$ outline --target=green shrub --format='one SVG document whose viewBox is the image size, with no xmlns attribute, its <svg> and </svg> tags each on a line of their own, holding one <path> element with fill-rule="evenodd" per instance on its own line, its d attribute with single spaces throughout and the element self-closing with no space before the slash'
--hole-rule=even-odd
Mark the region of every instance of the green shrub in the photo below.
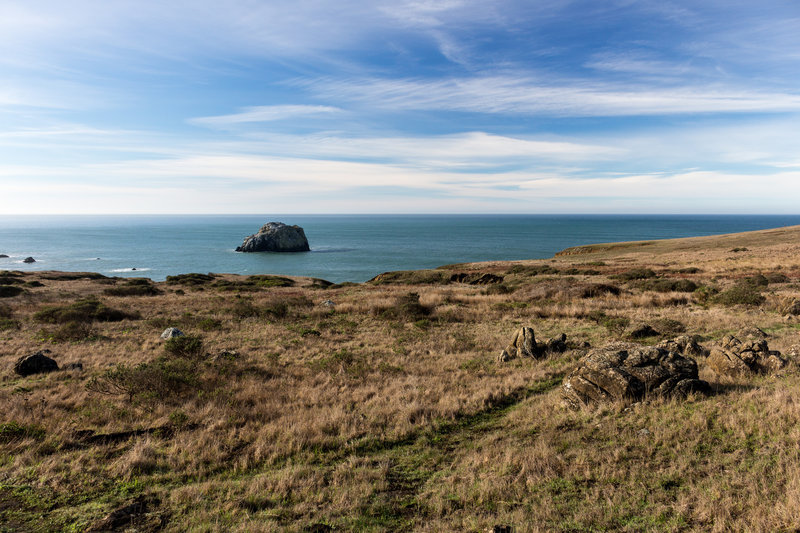
<svg viewBox="0 0 800 533">
<path fill-rule="evenodd" d="M 204 331 L 211 331 L 221 329 L 223 323 L 219 320 L 210 318 L 200 319 L 197 323 L 198 328 Z"/>
<path fill-rule="evenodd" d="M 269 275 L 253 275 L 248 277 L 248 281 L 260 287 L 291 287 L 295 285 L 294 281 L 288 278 L 279 276 Z"/>
<path fill-rule="evenodd" d="M 164 346 L 165 352 L 170 355 L 176 357 L 188 359 L 196 359 L 202 357 L 203 353 L 203 342 L 201 338 L 196 336 L 189 335 L 180 337 L 174 337 L 166 340 Z"/>
<path fill-rule="evenodd" d="M 608 294 L 617 295 L 621 294 L 621 289 L 618 287 L 613 285 L 596 283 L 598 284 L 594 284 L 588 285 L 582 288 L 580 292 L 580 297 L 585 299 L 597 297 Z"/>
<path fill-rule="evenodd" d="M 167 276 L 166 281 L 169 284 L 192 285 L 202 285 L 210 282 L 214 280 L 216 277 L 210 274 L 190 273 L 171 276 Z"/>
<path fill-rule="evenodd" d="M 62 324 L 70 322 L 90 322 L 94 321 L 107 322 L 114 322 L 129 319 L 135 319 L 139 318 L 138 314 L 126 312 L 108 307 L 96 300 L 90 299 L 79 300 L 71 304 L 62 306 L 51 306 L 35 313 L 33 317 L 36 321 L 43 323 L 58 324 Z"/>
<path fill-rule="evenodd" d="M 431 309 L 421 304 L 419 293 L 411 292 L 397 298 L 393 306 L 383 311 L 382 315 L 388 318 L 392 318 L 413 322 L 415 322 L 430 315 Z"/>
<path fill-rule="evenodd" d="M 665 335 L 670 336 L 677 335 L 686 332 L 686 326 L 680 321 L 668 318 L 660 318 L 653 321 L 652 325 L 654 329 Z"/>
<path fill-rule="evenodd" d="M 37 440 L 42 440 L 45 435 L 45 430 L 39 426 L 22 424 L 15 421 L 0 424 L 0 442 L 6 443 L 15 440 L 19 440 L 27 438 L 31 438 Z"/>
<path fill-rule="evenodd" d="M 23 288 L 13 285 L 0 285 L 0 298 L 14 297 L 24 292 Z"/>
<path fill-rule="evenodd" d="M 188 392 L 198 390 L 201 384 L 198 378 L 198 372 L 196 363 L 186 359 L 172 359 L 160 358 L 152 362 L 140 364 L 134 367 L 119 365 L 112 369 L 108 370 L 101 376 L 93 378 L 87 383 L 86 388 L 93 392 L 111 395 L 126 395 L 131 402 L 138 396 L 146 396 L 151 398 L 162 399 Z"/>
<path fill-rule="evenodd" d="M 696 267 L 688 267 L 677 270 L 678 273 L 685 274 L 693 274 L 702 272 L 702 270 Z"/>
<path fill-rule="evenodd" d="M 367 282 L 377 285 L 390 284 L 406 284 L 410 285 L 419 284 L 450 284 L 450 273 L 443 270 L 414 270 L 410 271 L 397 271 L 382 273 Z"/>
<path fill-rule="evenodd" d="M 509 294 L 513 293 L 516 289 L 505 284 L 501 283 L 487 286 L 482 292 L 482 294 L 487 295 L 500 295 Z"/>
<path fill-rule="evenodd" d="M 728 289 L 721 292 L 712 298 L 713 303 L 729 306 L 737 305 L 758 306 L 765 302 L 765 298 L 761 293 L 757 285 L 747 282 L 741 282 Z"/>
<path fill-rule="evenodd" d="M 610 277 L 614 279 L 622 280 L 627 281 L 635 280 L 648 279 L 657 277 L 657 274 L 652 270 L 648 268 L 635 268 Z"/>
<path fill-rule="evenodd" d="M 8 318 L 0 317 L 0 331 L 4 331 L 8 330 L 17 329 L 19 328 L 19 323 L 15 320 Z"/>
<path fill-rule="evenodd" d="M 115 296 L 150 296 L 157 295 L 161 293 L 149 280 L 142 278 L 128 279 L 123 285 L 105 289 L 103 292 L 108 295 Z"/>
<path fill-rule="evenodd" d="M 509 271 L 509 273 L 531 276 L 542 275 L 555 275 L 561 272 L 557 269 L 548 265 L 514 265 Z"/>
<path fill-rule="evenodd" d="M 690 280 L 682 279 L 649 279 L 635 282 L 634 286 L 642 290 L 660 292 L 693 292 L 699 287 L 696 283 Z"/>
<path fill-rule="evenodd" d="M 782 273 L 778 272 L 772 272 L 764 275 L 769 284 L 776 283 L 786 283 L 790 281 L 789 277 Z"/>
<path fill-rule="evenodd" d="M 76 322 L 68 322 L 51 331 L 44 330 L 40 331 L 41 337 L 51 342 L 74 342 L 87 340 L 96 337 L 96 332 L 90 322 Z"/>
</svg>

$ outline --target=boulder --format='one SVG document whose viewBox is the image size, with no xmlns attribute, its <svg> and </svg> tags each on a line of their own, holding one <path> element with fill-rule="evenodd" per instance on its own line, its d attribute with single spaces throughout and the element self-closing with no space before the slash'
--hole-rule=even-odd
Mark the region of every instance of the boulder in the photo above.
<svg viewBox="0 0 800 533">
<path fill-rule="evenodd" d="M 49 350 L 42 350 L 32 354 L 18 359 L 14 366 L 14 372 L 21 376 L 27 376 L 40 373 L 45 373 L 59 370 L 58 365 L 55 360 L 44 354 L 51 353 Z"/>
<path fill-rule="evenodd" d="M 628 336 L 633 339 L 636 339 L 660 335 L 660 333 L 653 328 L 647 324 L 642 324 L 634 327 L 628 332 Z"/>
<path fill-rule="evenodd" d="M 549 353 L 562 353 L 568 349 L 566 341 L 566 335 L 563 333 L 546 341 L 545 343 L 537 344 L 535 337 L 534 330 L 529 327 L 521 327 L 515 334 L 511 342 L 500 354 L 498 358 L 499 362 L 506 362 L 514 359 L 518 357 L 530 357 L 538 359 Z"/>
<path fill-rule="evenodd" d="M 708 383 L 699 379 L 696 361 L 659 347 L 649 347 L 620 343 L 616 343 L 603 348 L 590 351 L 579 363 L 577 367 L 565 380 L 562 386 L 562 397 L 567 405 L 574 407 L 605 401 L 638 401 L 650 395 L 666 397 L 674 396 L 683 397 L 692 392 L 710 392 L 710 387 Z"/>
<path fill-rule="evenodd" d="M 0 258 L 8 258 L 9 256 L 5 254 L 0 254 Z"/>
<path fill-rule="evenodd" d="M 280 222 L 270 222 L 263 226 L 258 233 L 249 236 L 245 238 L 242 245 L 236 248 L 236 252 L 300 252 L 311 251 L 303 229 L 297 225 L 289 226 Z"/>
<path fill-rule="evenodd" d="M 786 365 L 786 361 L 782 358 L 780 352 L 769 350 L 766 340 L 750 337 L 743 341 L 731 335 L 726 335 L 722 340 L 720 345 L 713 348 L 708 358 L 707 363 L 717 374 L 731 376 L 739 376 L 757 373 L 768 373 L 781 369 Z"/>
<path fill-rule="evenodd" d="M 23 263 L 33 263 L 37 261 L 32 257 L 28 256 L 30 257 L 26 257 L 23 261 Z"/>
<path fill-rule="evenodd" d="M 161 335 L 161 339 L 170 339 L 176 337 L 182 337 L 186 335 L 177 328 L 171 327 L 164 330 Z"/>
<path fill-rule="evenodd" d="M 707 357 L 710 351 L 698 343 L 698 338 L 694 336 L 683 335 L 678 337 L 660 342 L 657 347 L 670 351 L 678 353 L 684 356 L 693 358 L 702 357 Z"/>
<path fill-rule="evenodd" d="M 520 357 L 531 357 L 535 358 L 539 356 L 539 352 L 536 345 L 534 330 L 529 327 L 521 327 L 515 334 L 511 342 L 500 354 L 499 359 L 502 363 Z"/>
</svg>

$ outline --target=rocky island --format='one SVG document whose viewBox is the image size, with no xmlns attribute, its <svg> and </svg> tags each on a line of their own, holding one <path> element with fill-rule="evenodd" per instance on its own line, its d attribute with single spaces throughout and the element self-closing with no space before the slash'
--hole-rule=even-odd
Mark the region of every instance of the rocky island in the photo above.
<svg viewBox="0 0 800 533">
<path fill-rule="evenodd" d="M 303 229 L 296 225 L 290 226 L 280 222 L 269 222 L 263 226 L 258 232 L 245 238 L 241 246 L 236 248 L 236 252 L 300 252 L 311 251 Z"/>
</svg>

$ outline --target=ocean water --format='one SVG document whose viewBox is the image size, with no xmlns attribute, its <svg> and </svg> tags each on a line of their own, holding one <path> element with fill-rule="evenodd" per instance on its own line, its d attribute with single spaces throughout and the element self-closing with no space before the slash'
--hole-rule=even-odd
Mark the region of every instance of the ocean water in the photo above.
<svg viewBox="0 0 800 533">
<path fill-rule="evenodd" d="M 112 276 L 147 277 L 161 281 L 169 275 L 192 272 L 301 275 L 322 278 L 333 282 L 364 281 L 389 270 L 430 268 L 453 263 L 489 260 L 513 260 L 546 258 L 567 247 L 602 242 L 672 238 L 738 232 L 800 224 L 800 215 L 707 215 L 352 215 L 121 216 L 0 216 L 0 253 L 11 257 L 0 259 L 0 269 L 29 271 L 36 270 L 90 271 Z M 301 225 L 305 229 L 312 251 L 304 253 L 236 253 L 234 249 L 269 220 Z M 26 256 L 35 257 L 36 264 L 21 263 Z"/>
</svg>

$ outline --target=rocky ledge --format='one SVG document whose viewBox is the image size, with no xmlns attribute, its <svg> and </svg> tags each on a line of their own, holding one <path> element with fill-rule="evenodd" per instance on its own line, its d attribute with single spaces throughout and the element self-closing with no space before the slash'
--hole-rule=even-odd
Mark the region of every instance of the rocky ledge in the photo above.
<svg viewBox="0 0 800 533">
<path fill-rule="evenodd" d="M 236 252 L 298 252 L 311 251 L 303 229 L 297 225 L 289 226 L 280 222 L 269 222 L 260 229 L 258 233 L 249 236 L 245 238 L 241 246 L 236 248 Z"/>
</svg>

